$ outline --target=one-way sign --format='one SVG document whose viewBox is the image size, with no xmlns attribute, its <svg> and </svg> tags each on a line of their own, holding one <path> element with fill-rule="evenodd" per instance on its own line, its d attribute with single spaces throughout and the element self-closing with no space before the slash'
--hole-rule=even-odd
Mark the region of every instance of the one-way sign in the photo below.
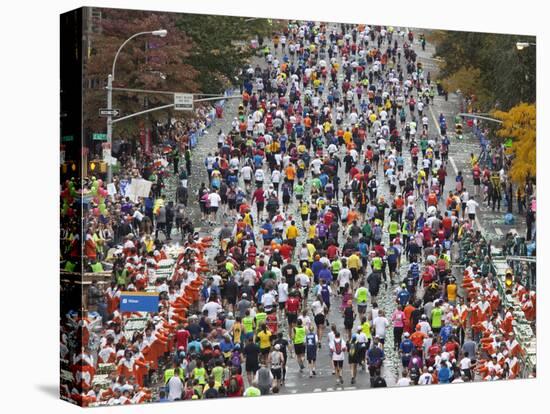
<svg viewBox="0 0 550 414">
<path fill-rule="evenodd" d="M 100 116 L 106 117 L 110 115 L 113 117 L 117 117 L 120 115 L 120 111 L 119 109 L 115 109 L 101 108 L 99 111 Z"/>
</svg>

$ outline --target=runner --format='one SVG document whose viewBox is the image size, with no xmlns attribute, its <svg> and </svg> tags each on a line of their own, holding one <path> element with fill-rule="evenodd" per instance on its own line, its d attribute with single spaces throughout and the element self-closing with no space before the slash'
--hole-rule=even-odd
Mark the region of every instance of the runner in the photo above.
<svg viewBox="0 0 550 414">
<path fill-rule="evenodd" d="M 157 142 L 170 146 L 169 158 L 156 143 L 150 155 L 131 152 L 114 180 L 115 194 L 105 198 L 108 215 L 98 214 L 104 184 L 90 177 L 81 184 L 87 191 L 99 194 L 84 216 L 86 271 L 113 262 L 112 283 L 88 290 L 89 308 L 104 316 L 99 330 L 85 330 L 95 315 L 91 312 L 66 319 L 67 331 L 77 325 L 98 344 L 102 363 L 111 363 L 147 393 L 152 370 L 168 373 L 176 354 L 184 387 L 180 398 L 212 398 L 215 388 L 222 397 L 219 376 L 222 367 L 225 392 L 228 397 L 297 389 L 285 385 L 287 360 L 295 351 L 300 372 L 289 372 L 288 384 L 300 384 L 307 357 L 312 390 L 321 386 L 325 373 L 320 367 L 330 361 L 338 382 L 343 382 L 342 365 L 347 351 L 352 383 L 360 389 L 368 380 L 357 368 L 366 361 L 372 387 L 400 385 L 514 377 L 523 363 L 511 326 L 516 317 L 499 303 L 487 242 L 478 234 L 486 201 L 498 209 L 502 189 L 508 190 L 507 168 L 501 179 L 498 157 L 478 158 L 455 177 L 451 165 L 459 162 L 454 132 L 449 133 L 445 119 L 432 121 L 443 95 L 431 99 L 429 79 L 422 66 L 421 46 L 383 26 L 335 25 L 296 21 L 277 33 L 280 49 L 272 39 L 264 39 L 257 56 L 241 72 L 242 96 L 225 102 L 228 121 L 217 120 L 209 149 L 205 112 L 197 111 L 197 119 L 173 133 L 160 127 Z M 134 337 L 124 334 L 136 317 L 119 312 L 121 292 L 129 290 L 159 292 L 159 312 L 150 315 Z M 528 287 L 513 285 L 511 294 L 534 323 L 537 297 Z M 127 199 L 125 189 L 136 175 L 153 183 L 150 196 Z M 535 189 L 531 182 L 519 188 L 518 204 L 535 220 Z M 189 136 L 204 131 L 197 145 L 209 155 L 191 172 Z M 67 231 L 64 249 L 69 263 L 78 249 L 77 232 Z M 79 361 L 90 361 L 90 372 L 98 367 L 92 352 L 79 350 Z M 399 370 L 396 378 L 383 367 L 385 355 Z M 267 365 L 262 373 L 274 380 L 253 382 L 262 362 Z M 99 399 L 117 398 L 111 387 Z M 81 183 L 63 184 L 64 195 Z M 177 165 L 177 154 L 185 154 L 186 166 Z M 174 379 L 174 394 L 167 390 L 168 399 L 180 394 Z M 325 340 L 330 352 L 317 352 Z M 246 389 L 240 370 L 246 371 Z M 466 273 L 455 271 L 462 264 Z"/>
<path fill-rule="evenodd" d="M 335 336 L 330 349 L 332 355 L 332 359 L 337 379 L 343 386 L 343 364 L 345 357 L 345 353 L 347 350 L 346 343 L 341 337 L 340 333 L 336 331 Z"/>
<path fill-rule="evenodd" d="M 317 349 L 318 345 L 320 349 L 320 343 L 318 335 L 315 332 L 315 327 L 311 326 L 307 335 L 306 336 L 306 356 L 310 373 L 309 377 L 312 378 L 316 373 L 316 369 Z"/>
</svg>

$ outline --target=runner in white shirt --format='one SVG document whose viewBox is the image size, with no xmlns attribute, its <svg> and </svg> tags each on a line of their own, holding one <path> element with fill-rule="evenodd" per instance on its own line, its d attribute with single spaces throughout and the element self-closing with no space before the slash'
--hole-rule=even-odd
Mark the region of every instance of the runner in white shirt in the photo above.
<svg viewBox="0 0 550 414">
<path fill-rule="evenodd" d="M 418 385 L 428 385 L 432 384 L 433 378 L 431 373 L 429 372 L 427 367 L 425 367 L 423 368 L 423 372 L 420 376 L 418 381 Z M 431 366 L 430 369 L 431 370 L 432 370 Z"/>
<path fill-rule="evenodd" d="M 245 184 L 245 188 L 247 191 L 249 190 L 251 181 L 252 181 L 253 171 L 251 166 L 247 164 L 248 165 L 244 165 L 241 169 L 241 174 L 243 178 Z"/>
<path fill-rule="evenodd" d="M 259 168 L 255 171 L 255 174 L 254 174 L 256 182 L 261 183 L 265 182 L 264 181 L 265 175 L 263 169 Z"/>
<path fill-rule="evenodd" d="M 381 138 L 377 141 L 381 155 L 384 155 L 386 149 L 387 141 L 385 139 Z"/>
<path fill-rule="evenodd" d="M 217 191 L 216 191 L 209 194 L 208 197 L 209 202 L 210 206 L 210 210 L 211 218 L 212 222 L 216 222 L 217 217 L 217 213 L 219 206 L 220 201 L 221 203 L 221 198 Z"/>
<path fill-rule="evenodd" d="M 479 205 L 475 199 L 471 198 L 466 202 L 466 207 L 468 214 L 469 219 L 473 222 L 475 220 L 476 208 L 480 206 Z"/>
<path fill-rule="evenodd" d="M 339 272 L 337 278 L 340 293 L 341 295 L 346 284 L 350 284 L 350 281 L 352 276 L 351 271 L 347 268 L 343 267 Z"/>
<path fill-rule="evenodd" d="M 422 314 L 421 319 L 418 324 L 420 327 L 420 331 L 426 334 L 427 335 L 431 330 L 431 326 L 429 322 L 427 320 L 427 316 Z"/>
<path fill-rule="evenodd" d="M 217 316 L 218 313 L 223 310 L 222 306 L 217 302 L 213 301 L 210 301 L 203 306 L 202 311 L 202 312 L 207 311 L 208 313 L 208 318 L 212 321 L 216 320 Z"/>
<path fill-rule="evenodd" d="M 312 169 L 314 173 L 318 175 L 321 173 L 320 168 L 322 164 L 322 161 L 318 158 L 316 158 L 311 161 L 311 163 Z"/>
<path fill-rule="evenodd" d="M 286 302 L 288 299 L 288 283 L 286 283 L 286 279 L 287 278 L 283 277 L 281 279 L 281 283 L 279 283 L 277 289 L 278 291 L 278 295 L 279 309 L 283 314 L 284 312 Z"/>
<path fill-rule="evenodd" d="M 343 383 L 343 379 L 342 375 L 343 369 L 343 364 L 345 357 L 345 353 L 347 350 L 345 341 L 341 337 L 340 333 L 336 331 L 335 336 L 330 349 L 332 356 L 332 360 L 335 371 L 335 374 L 339 380 L 342 385 Z"/>
<path fill-rule="evenodd" d="M 280 170 L 276 169 L 274 169 L 271 175 L 271 181 L 274 185 L 275 188 L 278 192 L 278 186 L 280 182 L 281 174 Z"/>
<path fill-rule="evenodd" d="M 375 335 L 379 338 L 381 343 L 384 344 L 386 334 L 386 330 L 389 325 L 389 322 L 385 315 L 384 311 L 380 310 L 379 315 L 375 318 L 373 320 L 373 326 L 375 331 Z"/>
<path fill-rule="evenodd" d="M 174 376 L 167 382 L 168 392 L 168 400 L 170 401 L 181 400 L 183 395 L 184 387 L 183 382 L 179 375 L 179 368 L 175 368 L 174 372 Z"/>
<path fill-rule="evenodd" d="M 411 380 L 408 376 L 408 374 L 407 370 L 403 370 L 402 375 L 402 377 L 397 381 L 396 385 L 400 387 L 407 386 L 408 386 L 411 384 Z"/>
<path fill-rule="evenodd" d="M 467 352 L 466 352 L 464 357 L 461 359 L 459 364 L 461 370 L 463 374 L 471 380 L 472 380 L 472 376 L 471 371 L 472 363 L 470 358 Z"/>
<path fill-rule="evenodd" d="M 262 295 L 261 303 L 263 307 L 266 312 L 270 312 L 273 308 L 275 304 L 275 299 L 274 295 L 270 292 L 267 292 Z"/>
</svg>

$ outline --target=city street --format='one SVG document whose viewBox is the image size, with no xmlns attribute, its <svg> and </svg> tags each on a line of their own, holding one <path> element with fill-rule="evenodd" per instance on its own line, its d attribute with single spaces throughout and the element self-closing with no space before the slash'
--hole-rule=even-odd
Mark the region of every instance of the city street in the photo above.
<svg viewBox="0 0 550 414">
<path fill-rule="evenodd" d="M 306 370 L 301 374 L 297 363 L 293 358 L 289 362 L 287 372 L 287 380 L 281 393 L 312 392 L 363 389 L 369 387 L 369 373 L 359 370 L 356 385 L 349 384 L 349 372 L 343 386 L 336 383 L 328 349 L 324 348 L 317 362 L 317 377 L 310 379 Z M 206 135 L 202 137 L 193 151 L 194 170 L 189 180 L 190 194 L 194 196 L 202 183 L 208 182 L 208 175 L 202 162 L 208 154 L 212 154 L 217 138 L 217 132 L 222 131 L 227 134 L 231 129 L 231 123 L 238 114 L 239 99 L 225 101 L 223 119 L 217 119 Z M 451 134 L 448 175 L 443 194 L 454 189 L 455 178 L 459 171 L 464 171 L 466 185 L 473 189 L 472 175 L 468 173 L 470 168 L 470 153 L 479 154 L 480 148 L 478 140 L 473 135 L 468 135 L 462 140 L 458 140 Z M 520 222 L 507 227 L 503 222 L 504 208 L 499 212 L 492 212 L 487 206 L 482 206 L 476 226 L 496 244 L 508 230 L 515 229 L 520 232 L 524 218 L 518 217 Z M 459 111 L 459 95 L 450 92 L 448 101 L 442 96 L 436 96 L 433 105 L 428 106 L 429 120 L 429 134 L 437 135 L 439 131 L 437 118 L 442 112 L 450 125 Z M 393 333 L 389 329 L 385 350 L 387 356 L 382 373 L 389 387 L 395 385 L 402 371 L 401 363 L 398 353 L 393 350 Z M 437 72 L 437 66 L 431 56 L 436 52 L 432 44 L 427 43 L 425 52 L 421 50 L 419 43 L 414 43 L 414 48 L 426 71 L 431 71 L 433 77 Z M 379 307 L 390 316 L 396 307 L 394 288 L 383 289 L 378 301 Z M 343 330 L 343 317 L 339 310 L 341 298 L 335 294 L 336 306 L 332 307 L 328 319 L 336 324 L 339 330 Z M 213 226 L 199 226 L 200 235 L 212 235 L 216 238 L 220 229 L 219 225 Z M 191 202 L 191 217 L 199 219 L 200 215 L 198 204 Z M 294 202 L 289 207 L 288 215 L 299 217 L 298 205 Z M 409 263 L 404 259 L 400 272 L 399 281 L 405 278 Z M 259 65 L 262 69 L 266 67 L 265 59 L 256 58 L 251 61 L 251 66 Z M 390 197 L 388 185 L 383 185 L 378 192 L 387 199 Z M 411 157 L 406 157 L 405 170 L 411 170 Z M 216 253 L 218 245 L 216 242 L 210 251 L 212 258 Z M 462 273 L 456 270 L 455 276 L 460 284 L 462 280 Z M 256 220 L 255 232 L 259 234 L 261 221 Z M 343 183 L 347 180 L 342 168 L 339 175 Z M 227 221 L 226 217 L 218 216 L 218 224 Z M 306 240 L 303 233 L 298 239 L 298 245 Z M 342 148 L 338 154 L 342 160 L 346 152 Z M 416 203 L 417 208 L 424 209 L 419 199 Z M 384 235 L 384 241 L 389 244 L 387 231 Z M 306 199 L 309 194 L 310 187 L 306 184 Z M 326 331 L 322 341 L 323 345 L 327 343 Z M 350 127 L 349 122 L 344 121 L 344 127 Z M 309 305 L 313 301 L 313 297 L 309 296 Z M 269 177 L 268 169 L 265 168 L 266 176 Z M 239 184 L 244 187 L 242 179 Z M 343 63 L 340 57 L 337 62 Z M 268 177 L 267 184 L 271 181 Z M 282 328 L 287 328 L 285 323 Z"/>
<path fill-rule="evenodd" d="M 492 144 L 494 164 L 471 162 L 481 154 L 480 141 L 463 118 L 464 134 L 459 136 L 454 119 L 466 109 L 464 92 L 444 90 L 431 30 L 332 23 L 268 21 L 268 35 L 257 35 L 239 44 L 254 45 L 254 54 L 243 67 L 230 68 L 238 83 L 227 87 L 225 100 L 197 106 L 174 123 L 160 117 L 152 142 L 143 129 L 137 145 L 117 152 L 120 168 L 85 181 L 92 199 L 85 208 L 85 266 L 91 284 L 85 291 L 88 318 L 80 335 L 90 335 L 79 359 L 97 361 L 84 388 L 98 387 L 84 397 L 90 405 L 150 401 L 325 392 L 399 386 L 525 378 L 535 375 L 535 284 L 526 268 L 534 261 L 535 239 L 525 222 L 535 223 L 536 198 L 530 177 L 512 177 L 512 162 L 497 139 Z M 290 331 L 289 321 L 303 312 L 314 327 L 330 302 L 313 376 L 299 364 L 294 349 L 316 347 L 314 334 L 299 326 Z M 502 191 L 512 187 L 526 196 L 525 211 L 504 219 L 508 209 Z M 285 383 L 277 388 L 270 376 L 278 374 L 280 345 L 272 330 L 289 342 Z M 365 360 L 349 350 L 339 352 L 342 342 L 355 350 L 368 341 Z M 128 298 L 144 302 L 154 301 L 150 308 L 127 308 Z M 490 209 L 483 193 L 501 201 L 500 212 Z M 482 194 L 474 197 L 475 173 L 479 168 Z M 73 190 L 69 180 L 62 191 L 66 206 Z M 65 327 L 69 337 L 79 323 L 69 319 Z M 335 375 L 333 362 L 343 362 L 342 378 Z M 356 314 L 365 307 L 370 329 Z M 518 233 L 507 239 L 508 254 L 500 256 L 508 232 Z M 352 358 L 358 366 L 356 379 L 351 377 Z M 340 281 L 350 289 L 345 294 L 336 290 Z M 278 302 L 286 312 L 269 312 Z M 260 353 L 265 356 L 267 368 L 260 368 Z M 116 392 L 130 387 L 130 398 Z M 337 337 L 328 337 L 332 323 Z M 166 36 L 166 29 L 149 33 Z M 239 23 L 254 25 L 255 18 Z M 515 263 L 507 262 L 513 250 Z M 98 288 L 99 275 L 106 278 Z"/>
</svg>

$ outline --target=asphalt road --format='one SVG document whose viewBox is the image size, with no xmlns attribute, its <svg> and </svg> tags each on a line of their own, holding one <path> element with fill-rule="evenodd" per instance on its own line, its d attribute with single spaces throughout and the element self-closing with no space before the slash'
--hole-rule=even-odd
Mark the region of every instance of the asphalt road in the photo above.
<svg viewBox="0 0 550 414">
<path fill-rule="evenodd" d="M 287 366 L 287 380 L 285 386 L 281 389 L 281 393 L 312 392 L 359 389 L 369 388 L 369 373 L 359 370 L 355 385 L 350 385 L 350 370 L 346 360 L 344 367 L 344 385 L 336 384 L 336 377 L 332 375 L 332 371 L 326 334 L 321 339 L 323 347 L 318 354 L 317 367 L 317 375 L 310 379 L 307 369 L 301 374 L 296 359 L 289 359 Z M 201 223 L 196 193 L 202 182 L 209 182 L 203 162 L 208 153 L 215 150 L 217 132 L 221 129 L 226 133 L 230 130 L 232 118 L 236 115 L 240 99 L 226 100 L 223 119 L 216 120 L 214 125 L 209 128 L 208 134 L 202 137 L 193 151 L 193 163 L 192 174 L 189 179 L 189 213 L 203 234 L 211 234 L 215 236 L 219 230 L 219 226 L 210 227 L 205 223 Z M 467 136 L 462 142 L 451 137 L 450 157 L 444 194 L 453 189 L 457 172 L 461 170 L 465 172 L 466 187 L 472 183 L 469 171 L 469 156 L 470 152 L 479 153 L 479 146 L 475 138 Z M 428 106 L 429 129 L 431 137 L 438 129 L 437 117 L 441 113 L 445 114 L 451 131 L 454 118 L 459 109 L 459 97 L 451 92 L 448 102 L 442 97 L 436 97 L 433 106 Z M 392 328 L 388 328 L 385 351 L 387 356 L 382 373 L 389 387 L 394 385 L 400 373 L 400 363 L 398 355 L 392 350 L 393 338 Z M 482 207 L 477 224 L 488 234 L 499 237 L 510 229 L 497 221 L 505 214 L 493 213 Z M 431 57 L 434 49 L 429 43 L 424 52 L 418 43 L 413 46 L 426 70 L 432 72 L 432 78 L 435 83 L 436 63 Z M 378 301 L 380 309 L 384 309 L 388 318 L 395 308 L 393 289 L 390 287 L 386 290 L 382 288 Z M 343 318 L 339 312 L 340 298 L 335 296 L 328 320 L 335 323 L 343 333 Z M 379 194 L 389 198 L 389 187 L 383 183 L 379 189 Z M 405 276 L 408 263 L 402 259 L 401 279 Z M 296 205 L 292 204 L 289 213 L 299 217 Z M 405 171 L 410 171 L 410 158 L 406 157 Z M 254 67 L 257 62 L 264 66 L 263 59 L 255 58 L 252 63 Z M 169 181 L 169 194 L 176 182 L 174 178 Z M 342 183 L 345 181 L 343 168 L 340 168 Z M 309 193 L 309 185 L 306 184 L 306 199 Z M 218 220 L 220 224 L 225 219 L 219 216 Z M 298 241 L 298 245 L 304 238 L 303 234 Z M 387 233 L 384 242 L 389 242 Z M 346 154 L 341 150 L 340 158 Z M 265 174 L 269 184 L 269 174 Z M 424 206 L 418 206 L 421 212 Z M 284 325 L 280 328 L 285 329 Z"/>
</svg>

